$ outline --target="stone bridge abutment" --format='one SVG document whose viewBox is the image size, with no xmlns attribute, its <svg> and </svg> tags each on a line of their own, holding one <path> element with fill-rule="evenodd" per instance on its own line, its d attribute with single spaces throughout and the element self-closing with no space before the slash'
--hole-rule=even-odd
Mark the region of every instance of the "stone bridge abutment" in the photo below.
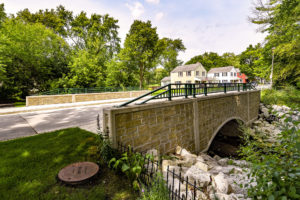
<svg viewBox="0 0 300 200">
<path fill-rule="evenodd" d="M 258 114 L 260 98 L 260 91 L 247 91 L 243 92 L 232 92 L 226 94 L 222 93 L 199 97 L 195 98 L 181 99 L 170 101 L 161 101 L 140 105 L 136 105 L 118 108 L 110 108 L 104 110 L 103 123 L 104 127 L 108 127 L 113 145 L 115 145 L 119 142 L 125 145 L 130 145 L 139 151 L 144 151 L 152 148 L 156 148 L 162 153 L 173 152 L 177 145 L 181 146 L 195 153 L 207 151 L 218 131 L 227 123 L 232 120 L 239 120 L 246 124 L 250 123 L 257 118 Z"/>
</svg>

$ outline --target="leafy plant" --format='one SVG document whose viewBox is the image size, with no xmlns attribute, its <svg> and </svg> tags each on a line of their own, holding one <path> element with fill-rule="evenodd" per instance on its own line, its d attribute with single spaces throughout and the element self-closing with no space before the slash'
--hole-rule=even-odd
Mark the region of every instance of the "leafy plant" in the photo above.
<svg viewBox="0 0 300 200">
<path fill-rule="evenodd" d="M 141 191 L 141 196 L 140 200 L 168 200 L 169 198 L 169 196 L 168 189 L 161 173 L 157 173 L 154 178 L 154 179 L 151 183 L 150 187 L 149 188 L 143 187 Z"/>
<path fill-rule="evenodd" d="M 117 153 L 116 150 L 111 147 L 111 143 L 109 139 L 108 138 L 107 133 L 101 132 L 100 131 L 98 138 L 98 148 L 100 159 L 101 162 L 105 163 L 109 163 L 109 162 L 112 158 L 116 156 Z"/>
<path fill-rule="evenodd" d="M 114 168 L 114 169 L 122 171 L 128 178 L 131 182 L 133 186 L 134 189 L 137 190 L 140 188 L 139 185 L 139 178 L 141 174 L 144 169 L 145 160 L 151 157 L 150 155 L 142 156 L 142 154 L 133 152 L 131 147 L 129 145 L 128 152 L 123 153 L 120 159 L 114 158 L 110 159 L 109 166 Z"/>
<path fill-rule="evenodd" d="M 251 170 L 248 176 L 251 180 L 249 184 L 248 195 L 254 199 L 300 199 L 300 134 L 300 130 L 295 127 L 299 124 L 299 121 L 292 123 L 294 124 L 292 128 L 284 127 L 284 131 L 281 132 L 275 143 L 267 145 L 262 140 L 250 139 L 253 137 L 246 134 L 245 139 L 246 145 L 241 148 L 241 154 L 245 159 L 251 163 Z M 288 119 L 284 122 L 288 123 L 292 119 Z"/>
</svg>

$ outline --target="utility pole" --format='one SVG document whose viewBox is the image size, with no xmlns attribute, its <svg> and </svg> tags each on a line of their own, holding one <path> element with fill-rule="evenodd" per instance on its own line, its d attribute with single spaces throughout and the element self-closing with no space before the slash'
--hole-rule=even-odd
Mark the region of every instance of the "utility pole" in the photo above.
<svg viewBox="0 0 300 200">
<path fill-rule="evenodd" d="M 272 50 L 272 61 L 271 72 L 270 76 L 271 84 L 271 90 L 273 86 L 273 73 L 274 59 L 274 53 L 275 47 L 273 47 Z"/>
</svg>

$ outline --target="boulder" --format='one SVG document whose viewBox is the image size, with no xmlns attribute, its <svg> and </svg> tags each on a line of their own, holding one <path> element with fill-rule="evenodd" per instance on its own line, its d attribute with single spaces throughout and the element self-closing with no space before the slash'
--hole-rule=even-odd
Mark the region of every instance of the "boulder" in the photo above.
<svg viewBox="0 0 300 200">
<path fill-rule="evenodd" d="M 239 198 L 234 194 L 227 195 L 227 194 L 220 193 L 216 193 L 214 194 L 210 194 L 210 199 L 213 200 L 239 200 Z"/>
<path fill-rule="evenodd" d="M 224 173 L 220 172 L 217 176 L 213 176 L 213 179 L 212 184 L 214 188 L 215 188 L 217 192 L 227 194 L 229 191 L 229 184 L 226 177 L 225 177 Z"/>
<path fill-rule="evenodd" d="M 203 187 L 207 186 L 211 182 L 211 178 L 209 173 L 204 171 L 200 169 L 194 165 L 192 167 L 188 169 L 184 175 L 185 179 L 187 177 L 189 178 L 189 182 L 194 183 L 195 180 L 197 185 L 198 186 Z"/>
<path fill-rule="evenodd" d="M 215 159 L 217 161 L 218 161 L 223 158 L 219 157 L 221 156 L 216 155 L 212 158 Z"/>
<path fill-rule="evenodd" d="M 266 119 L 267 118 L 270 116 L 268 109 L 266 107 L 263 107 L 262 106 L 261 111 Z"/>
<path fill-rule="evenodd" d="M 198 156 L 194 154 L 191 154 L 190 152 L 183 148 L 180 153 L 181 156 L 185 158 L 186 157 L 191 157 L 195 158 Z"/>
<path fill-rule="evenodd" d="M 200 169 L 206 172 L 209 170 L 209 166 L 206 164 L 202 162 L 198 161 L 199 162 L 196 162 L 195 166 Z"/>
<path fill-rule="evenodd" d="M 162 163 L 162 169 L 163 173 L 165 171 L 167 171 L 167 167 L 170 166 L 168 167 L 172 166 L 176 166 L 176 162 L 172 160 L 163 160 Z"/>
<path fill-rule="evenodd" d="M 173 191 L 174 191 L 175 193 L 176 189 L 179 194 L 179 190 L 182 194 L 184 192 L 185 194 L 186 189 L 186 185 L 184 181 L 184 183 L 179 180 L 180 179 L 174 178 L 174 186 L 173 184 L 173 180 L 169 178 L 168 185 L 168 189 L 169 187 L 173 188 L 174 187 Z M 180 189 L 179 187 L 180 184 Z"/>
<path fill-rule="evenodd" d="M 229 159 L 227 158 L 223 158 L 219 160 L 218 163 L 218 164 L 222 166 L 226 166 L 228 163 Z"/>
<path fill-rule="evenodd" d="M 159 152 L 155 149 L 151 149 L 147 151 L 146 154 L 152 155 L 154 158 L 154 160 L 159 160 Z"/>
<path fill-rule="evenodd" d="M 177 155 L 181 155 L 182 147 L 178 146 L 177 146 L 175 150 L 175 152 Z"/>
</svg>

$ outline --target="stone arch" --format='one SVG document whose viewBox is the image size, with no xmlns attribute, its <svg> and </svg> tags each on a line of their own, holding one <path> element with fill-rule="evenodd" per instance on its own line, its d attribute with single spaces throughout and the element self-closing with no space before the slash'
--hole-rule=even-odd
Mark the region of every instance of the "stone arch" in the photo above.
<svg viewBox="0 0 300 200">
<path fill-rule="evenodd" d="M 214 131 L 211 138 L 210 139 L 207 145 L 207 147 L 201 152 L 205 152 L 208 151 L 213 141 L 220 130 L 229 122 L 233 120 L 240 121 L 244 124 L 246 124 L 246 123 L 242 118 L 237 116 L 233 116 L 233 117 L 228 118 L 219 125 L 215 131 L 214 129 Z"/>
</svg>

